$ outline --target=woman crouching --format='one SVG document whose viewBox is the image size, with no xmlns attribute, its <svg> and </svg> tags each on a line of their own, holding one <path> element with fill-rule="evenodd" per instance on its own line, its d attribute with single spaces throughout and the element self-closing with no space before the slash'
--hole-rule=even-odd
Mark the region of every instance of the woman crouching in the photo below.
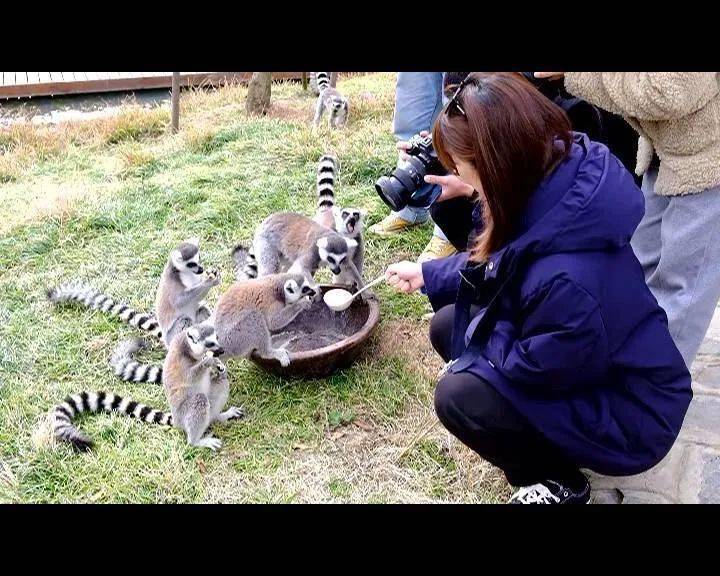
<svg viewBox="0 0 720 576">
<path fill-rule="evenodd" d="M 443 165 L 470 186 L 479 199 L 474 214 L 476 230 L 469 252 L 419 265 L 404 261 L 387 268 L 388 283 L 405 292 L 424 289 L 435 311 L 429 336 L 435 349 L 448 364 L 435 392 L 435 408 L 440 421 L 467 446 L 504 471 L 509 483 L 518 488 L 511 503 L 588 503 L 591 490 L 581 468 L 616 476 L 639 474 L 654 466 L 668 453 L 679 432 L 692 395 L 688 370 L 668 331 L 666 316 L 646 286 L 641 267 L 630 246 L 630 240 L 643 215 L 643 195 L 630 175 L 604 145 L 590 141 L 584 134 L 572 133 L 567 115 L 516 73 L 473 73 L 463 80 L 432 129 L 434 145 Z"/>
</svg>

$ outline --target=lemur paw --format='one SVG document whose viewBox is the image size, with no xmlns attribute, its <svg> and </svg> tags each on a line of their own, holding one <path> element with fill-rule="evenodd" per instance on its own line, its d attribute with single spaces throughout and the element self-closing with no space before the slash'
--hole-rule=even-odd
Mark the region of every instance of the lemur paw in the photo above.
<svg viewBox="0 0 720 576">
<path fill-rule="evenodd" d="M 214 367 L 219 375 L 221 375 L 225 373 L 227 369 L 223 362 L 218 358 L 217 357 L 213 357 L 215 361 Z"/>
<path fill-rule="evenodd" d="M 277 349 L 275 357 L 280 363 L 282 367 L 287 367 L 290 363 L 290 357 L 289 352 L 285 349 Z"/>
<path fill-rule="evenodd" d="M 309 297 L 303 297 L 300 301 L 301 305 L 300 306 L 302 310 L 306 310 L 310 309 L 313 305 L 313 298 Z"/>
<path fill-rule="evenodd" d="M 242 407 L 236 407 L 234 406 L 229 408 L 226 412 L 228 420 L 235 420 L 244 418 L 246 415 L 246 413 Z"/>
<path fill-rule="evenodd" d="M 213 285 L 220 285 L 221 278 L 219 270 L 213 268 L 207 270 L 207 278 L 209 282 Z"/>
<path fill-rule="evenodd" d="M 208 350 L 204 353 L 200 362 L 203 367 L 208 368 L 212 368 L 217 366 L 218 359 L 214 357 L 213 352 Z"/>
<path fill-rule="evenodd" d="M 209 448 L 214 452 L 222 448 L 222 441 L 218 438 L 211 438 L 207 436 L 205 438 L 201 438 L 196 445 L 202 448 Z"/>
<path fill-rule="evenodd" d="M 372 299 L 376 299 L 376 297 L 373 291 L 371 290 L 367 290 L 360 294 L 360 298 L 365 301 L 371 300 Z"/>
</svg>

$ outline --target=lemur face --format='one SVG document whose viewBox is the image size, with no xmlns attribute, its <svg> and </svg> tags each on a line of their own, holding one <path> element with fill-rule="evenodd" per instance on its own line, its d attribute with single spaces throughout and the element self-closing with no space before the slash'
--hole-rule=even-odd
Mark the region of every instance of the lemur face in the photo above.
<svg viewBox="0 0 720 576">
<path fill-rule="evenodd" d="M 187 338 L 194 357 L 199 358 L 207 352 L 212 352 L 213 356 L 219 356 L 224 353 L 224 349 L 219 346 L 214 328 L 211 324 L 201 323 L 188 329 L 187 334 Z"/>
<path fill-rule="evenodd" d="M 361 210 L 354 208 L 343 208 L 335 213 L 335 227 L 340 233 L 355 236 L 361 233 L 363 225 L 363 213 Z"/>
<path fill-rule="evenodd" d="M 307 296 L 311 300 L 317 300 L 320 295 L 320 293 L 317 285 L 312 278 L 304 277 L 301 288 L 301 292 L 303 296 Z"/>
<path fill-rule="evenodd" d="M 297 302 L 301 298 L 303 297 L 302 288 L 295 279 L 292 278 L 285 281 L 283 287 L 285 303 L 290 304 Z"/>
<path fill-rule="evenodd" d="M 181 243 L 171 254 L 173 264 L 179 272 L 190 272 L 196 275 L 201 275 L 204 270 L 199 261 L 199 243 L 197 239 L 193 238 Z"/>
<path fill-rule="evenodd" d="M 285 281 L 283 287 L 285 302 L 287 304 L 291 304 L 306 296 L 310 301 L 317 300 L 319 291 L 316 283 L 310 278 L 301 273 L 297 273 Z"/>
<path fill-rule="evenodd" d="M 342 237 L 338 234 L 333 234 L 320 238 L 317 242 L 318 254 L 321 262 L 329 268 L 333 274 L 338 275 L 341 273 L 343 263 L 346 259 L 351 248 L 357 247 L 357 242 L 351 239 Z"/>
<path fill-rule="evenodd" d="M 335 275 L 339 275 L 341 272 L 341 266 L 342 262 L 347 258 L 347 254 L 339 254 L 327 253 L 323 259 L 327 262 L 328 266 Z"/>
</svg>

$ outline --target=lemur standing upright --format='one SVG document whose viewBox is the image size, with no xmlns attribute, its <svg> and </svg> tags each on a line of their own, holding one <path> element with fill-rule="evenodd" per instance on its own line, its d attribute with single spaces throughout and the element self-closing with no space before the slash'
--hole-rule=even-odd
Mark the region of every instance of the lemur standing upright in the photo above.
<svg viewBox="0 0 720 576">
<path fill-rule="evenodd" d="M 167 348 L 174 335 L 186 327 L 204 320 L 210 315 L 210 311 L 202 300 L 211 288 L 221 282 L 217 271 L 208 271 L 208 278 L 203 282 L 202 275 L 204 270 L 199 261 L 199 241 L 194 238 L 183 242 L 171 252 L 161 277 L 156 294 L 155 312 L 156 316 L 139 313 L 125 304 L 115 303 L 112 298 L 82 282 L 74 281 L 47 290 L 48 298 L 54 303 L 73 301 L 90 308 L 109 313 L 132 325 L 150 332 L 162 340 Z"/>
<path fill-rule="evenodd" d="M 313 124 L 316 128 L 318 126 L 326 109 L 328 113 L 328 124 L 332 128 L 344 127 L 347 123 L 349 111 L 349 101 L 337 89 L 331 86 L 329 76 L 327 72 L 317 72 L 316 77 L 319 94 L 317 99 Z"/>
<path fill-rule="evenodd" d="M 70 395 L 53 410 L 53 434 L 58 440 L 68 442 L 77 450 L 87 451 L 93 446 L 92 440 L 75 426 L 73 421 L 77 415 L 86 412 L 117 412 L 151 423 L 174 426 L 183 430 L 190 445 L 218 450 L 222 441 L 204 433 L 213 422 L 223 422 L 244 417 L 243 408 L 233 407 L 223 411 L 229 395 L 229 387 L 225 365 L 216 357 L 224 352 L 218 344 L 214 329 L 210 324 L 205 323 L 184 330 L 176 335 L 171 343 L 163 365 L 163 385 L 171 413 L 155 409 L 113 393 L 99 392 L 85 392 Z"/>
<path fill-rule="evenodd" d="M 364 213 L 361 209 L 350 207 L 341 208 L 336 206 L 334 187 L 336 175 L 339 170 L 339 163 L 334 156 L 325 154 L 318 160 L 317 179 L 317 208 L 314 220 L 320 224 L 356 241 L 358 245 L 353 249 L 352 259 L 356 269 L 361 276 L 363 272 L 364 250 L 364 241 L 362 233 Z M 353 278 L 344 272 L 334 278 L 333 283 L 348 283 L 352 284 Z"/>
<path fill-rule="evenodd" d="M 163 333 L 163 339 L 167 348 L 175 335 L 188 327 L 202 322 L 210 316 L 211 312 L 203 300 L 211 288 L 220 284 L 220 276 L 217 270 L 207 270 L 207 278 L 203 279 L 204 270 L 199 261 L 199 241 L 193 238 L 180 244 L 170 255 L 162 274 L 156 297 L 155 311 Z"/>
</svg>

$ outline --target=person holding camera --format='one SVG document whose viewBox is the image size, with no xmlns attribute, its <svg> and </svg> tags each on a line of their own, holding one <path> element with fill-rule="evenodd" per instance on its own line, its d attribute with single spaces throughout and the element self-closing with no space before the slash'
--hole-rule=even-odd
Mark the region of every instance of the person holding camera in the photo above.
<svg viewBox="0 0 720 576">
<path fill-rule="evenodd" d="M 643 195 L 630 174 L 603 144 L 591 141 L 586 135 L 572 132 L 568 116 L 517 73 L 471 73 L 459 86 L 433 126 L 432 141 L 439 161 L 476 193 L 478 205 L 473 211 L 476 233 L 467 252 L 423 263 L 401 262 L 387 267 L 388 284 L 403 292 L 425 291 L 436 313 L 431 323 L 430 340 L 447 364 L 435 390 L 435 410 L 445 427 L 479 455 L 503 470 L 510 484 L 518 488 L 510 503 L 578 504 L 590 501 L 590 486 L 581 468 L 612 476 L 633 475 L 650 469 L 668 453 L 678 434 L 692 396 L 689 372 L 667 328 L 667 317 L 650 292 L 629 241 L 643 215 Z"/>
<path fill-rule="evenodd" d="M 430 133 L 426 129 L 408 140 L 401 139 L 397 144 L 401 161 L 393 175 L 400 179 L 394 182 L 397 189 L 394 199 L 387 196 L 392 193 L 389 180 L 381 178 L 376 186 L 377 191 L 394 212 L 385 220 L 397 223 L 404 219 L 394 220 L 394 214 L 429 214 L 435 225 L 434 238 L 417 262 L 451 255 L 459 251 L 466 251 L 473 232 L 473 190 L 454 175 L 448 174 L 437 161 L 424 161 L 424 156 L 434 156 L 428 139 L 428 153 L 423 155 L 422 148 L 415 145 Z M 586 133 L 590 139 L 605 143 L 626 168 L 632 170 L 637 152 L 637 138 L 634 131 L 621 117 L 603 110 L 565 91 L 562 81 L 555 78 L 536 78 L 533 72 L 519 72 L 547 98 L 567 112 L 574 131 Z M 471 72 L 444 72 L 442 76 L 443 87 L 459 84 Z M 422 91 L 401 90 L 400 86 L 409 83 L 399 81 L 397 105 L 407 99 L 406 92 L 416 94 Z M 404 137 L 407 130 L 398 130 L 400 113 L 405 108 L 396 106 L 396 134 Z M 406 199 L 400 193 L 402 188 L 408 194 Z M 433 96 L 428 100 L 434 102 L 438 99 Z M 446 247 L 445 241 L 449 242 L 453 247 Z M 381 228 L 384 221 L 374 226 Z M 415 73 L 432 75 L 437 73 Z"/>
<path fill-rule="evenodd" d="M 393 123 L 393 132 L 397 139 L 404 144 L 420 132 L 429 130 L 442 107 L 443 82 L 444 72 L 399 72 L 397 78 L 395 108 Z M 430 206 L 413 203 L 395 209 L 381 221 L 368 228 L 369 232 L 382 236 L 394 235 L 412 227 L 423 224 L 430 218 Z M 418 258 L 418 262 L 444 257 L 457 253 L 457 249 L 449 241 L 442 229 L 435 225 L 432 239 Z M 431 182 L 422 182 L 420 186 L 422 195 L 430 196 L 441 191 L 439 186 Z M 401 153 L 397 168 L 402 169 L 405 164 L 405 158 Z"/>
<path fill-rule="evenodd" d="M 643 267 L 649 287 L 668 316 L 670 331 L 688 367 L 692 364 L 708 329 L 720 297 L 720 72 L 592 72 L 534 73 L 540 77 L 563 81 L 569 92 L 612 112 L 623 115 L 640 136 L 636 172 L 640 176 L 644 175 L 642 186 L 645 198 L 645 215 L 632 239 L 632 246 Z"/>
</svg>

